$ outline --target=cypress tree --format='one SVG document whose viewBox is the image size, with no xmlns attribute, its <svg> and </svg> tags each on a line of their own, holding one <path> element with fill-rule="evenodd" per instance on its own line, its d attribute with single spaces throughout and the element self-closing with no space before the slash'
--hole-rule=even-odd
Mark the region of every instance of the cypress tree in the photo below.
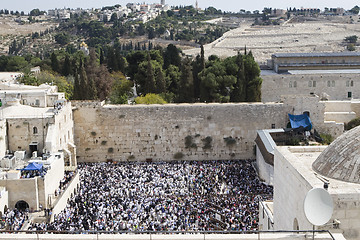
<svg viewBox="0 0 360 240">
<path fill-rule="evenodd" d="M 88 100 L 89 98 L 88 91 L 88 83 L 87 76 L 82 59 L 80 59 L 79 74 L 80 80 L 80 84 L 79 99 L 82 100 Z"/>
<path fill-rule="evenodd" d="M 157 68 L 156 73 L 156 93 L 164 93 L 166 90 L 166 84 L 163 72 L 161 68 Z"/>
<path fill-rule="evenodd" d="M 102 48 L 100 48 L 100 57 L 99 61 L 100 59 L 100 64 L 104 64 L 105 59 L 104 58 L 104 53 Z"/>
<path fill-rule="evenodd" d="M 68 55 L 66 55 L 64 62 L 62 73 L 65 76 L 71 75 L 72 71 L 71 70 L 71 66 L 70 59 Z"/>
<path fill-rule="evenodd" d="M 59 72 L 59 64 L 56 54 L 53 52 L 51 55 L 51 66 L 53 71 L 58 72 Z"/>
<path fill-rule="evenodd" d="M 147 59 L 147 70 L 146 75 L 145 90 L 145 94 L 150 93 L 154 93 L 155 91 L 155 84 L 153 68 L 151 62 L 151 58 L 149 53 L 148 52 Z"/>
<path fill-rule="evenodd" d="M 187 58 L 183 61 L 183 62 L 181 70 L 181 74 L 178 99 L 178 102 L 193 102 L 194 100 L 194 88 L 192 71 L 191 66 L 191 60 Z"/>
<path fill-rule="evenodd" d="M 73 92 L 73 99 L 76 100 L 80 100 L 81 98 L 80 87 L 79 76 L 77 69 L 74 74 L 75 75 Z"/>
<path fill-rule="evenodd" d="M 230 96 L 230 101 L 233 102 L 241 102 L 245 101 L 246 98 L 245 86 L 244 87 L 245 81 L 245 72 L 244 68 L 243 57 L 240 52 L 238 52 L 236 60 L 236 62 L 238 69 L 236 77 L 237 79 L 233 89 Z"/>
</svg>

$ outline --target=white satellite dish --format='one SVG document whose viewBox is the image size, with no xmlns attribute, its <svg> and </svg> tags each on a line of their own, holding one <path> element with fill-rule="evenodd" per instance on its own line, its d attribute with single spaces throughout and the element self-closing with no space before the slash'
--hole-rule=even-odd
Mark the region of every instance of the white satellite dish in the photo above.
<svg viewBox="0 0 360 240">
<path fill-rule="evenodd" d="M 311 223 L 316 226 L 320 226 L 326 224 L 331 218 L 333 211 L 333 203 L 331 195 L 324 189 L 322 188 L 315 188 L 311 190 L 307 193 L 307 194 L 304 201 L 304 210 L 306 217 L 310 223 Z"/>
</svg>

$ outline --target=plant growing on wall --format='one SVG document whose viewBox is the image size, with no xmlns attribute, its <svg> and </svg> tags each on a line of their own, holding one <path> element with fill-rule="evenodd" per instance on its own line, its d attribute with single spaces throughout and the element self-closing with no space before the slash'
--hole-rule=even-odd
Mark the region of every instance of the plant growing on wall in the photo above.
<svg viewBox="0 0 360 240">
<path fill-rule="evenodd" d="M 96 132 L 92 131 L 91 134 L 92 136 L 96 136 Z"/>
<path fill-rule="evenodd" d="M 205 137 L 207 138 L 202 139 L 203 144 L 203 148 L 204 150 L 207 149 L 211 149 L 212 147 L 212 137 L 210 136 Z"/>
<path fill-rule="evenodd" d="M 178 159 L 176 160 L 181 159 L 184 157 L 184 154 L 181 152 L 178 152 L 174 154 L 174 159 Z"/>
<path fill-rule="evenodd" d="M 130 155 L 129 157 L 128 155 L 128 160 L 134 160 L 135 158 L 135 156 L 134 155 Z"/>
<path fill-rule="evenodd" d="M 111 147 L 109 148 L 108 149 L 108 153 L 113 153 L 114 149 Z"/>
<path fill-rule="evenodd" d="M 101 142 L 101 145 L 106 145 L 107 141 L 105 140 Z"/>
<path fill-rule="evenodd" d="M 226 144 L 226 146 L 229 146 L 230 147 L 236 144 L 236 139 L 235 139 L 230 136 L 231 137 L 225 137 L 224 140 Z"/>
<path fill-rule="evenodd" d="M 185 147 L 188 148 L 197 148 L 197 144 L 193 142 L 193 137 L 189 135 L 185 137 Z"/>
</svg>

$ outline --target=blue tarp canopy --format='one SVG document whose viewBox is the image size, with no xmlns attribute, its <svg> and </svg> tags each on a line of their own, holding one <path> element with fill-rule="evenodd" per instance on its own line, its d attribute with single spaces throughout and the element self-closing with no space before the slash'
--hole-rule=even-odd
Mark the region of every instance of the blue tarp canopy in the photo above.
<svg viewBox="0 0 360 240">
<path fill-rule="evenodd" d="M 297 115 L 288 114 L 290 121 L 291 127 L 294 128 L 294 129 L 303 127 L 305 130 L 310 131 L 312 128 L 312 124 L 310 119 L 308 115 L 307 114 Z"/>
<path fill-rule="evenodd" d="M 42 170 L 43 166 L 43 164 L 39 164 L 34 162 L 35 163 L 30 163 L 28 166 L 21 170 L 27 171 L 36 170 Z"/>
</svg>

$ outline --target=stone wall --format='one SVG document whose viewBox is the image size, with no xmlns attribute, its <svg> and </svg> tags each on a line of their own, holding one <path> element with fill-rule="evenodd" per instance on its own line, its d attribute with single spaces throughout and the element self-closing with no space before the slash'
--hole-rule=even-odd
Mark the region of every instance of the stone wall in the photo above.
<svg viewBox="0 0 360 240">
<path fill-rule="evenodd" d="M 263 80 L 262 87 L 262 102 L 275 102 L 280 101 L 282 95 L 295 95 L 304 94 L 308 95 L 312 93 L 322 97 L 325 93 L 329 96 L 329 100 L 348 100 L 352 98 L 359 99 L 360 97 L 360 89 L 358 80 L 360 76 L 360 73 L 346 74 L 335 73 L 331 74 L 265 74 L 261 75 Z M 351 97 L 347 97 L 349 92 L 351 92 Z"/>
<path fill-rule="evenodd" d="M 22 179 L 16 179 L 12 180 L 8 179 L 0 180 L 0 186 L 5 187 L 8 192 L 8 200 L 9 204 L 8 207 L 11 208 L 15 208 L 15 204 L 19 201 L 22 200 L 28 203 L 29 204 L 29 208 L 33 210 L 38 210 L 39 205 L 38 190 L 38 183 L 39 177 L 34 177 L 36 178 Z"/>
<path fill-rule="evenodd" d="M 71 102 L 74 107 L 75 137 L 75 142 L 78 149 L 78 161 L 94 162 L 110 160 L 119 161 L 136 160 L 141 161 L 150 160 L 209 160 L 232 159 L 243 159 L 254 158 L 254 141 L 256 137 L 256 130 L 260 129 L 279 128 L 285 127 L 288 121 L 287 113 L 291 110 L 282 104 L 265 104 L 261 103 L 247 104 L 191 104 L 141 105 L 132 106 L 126 105 L 104 105 L 98 102 Z"/>
</svg>

